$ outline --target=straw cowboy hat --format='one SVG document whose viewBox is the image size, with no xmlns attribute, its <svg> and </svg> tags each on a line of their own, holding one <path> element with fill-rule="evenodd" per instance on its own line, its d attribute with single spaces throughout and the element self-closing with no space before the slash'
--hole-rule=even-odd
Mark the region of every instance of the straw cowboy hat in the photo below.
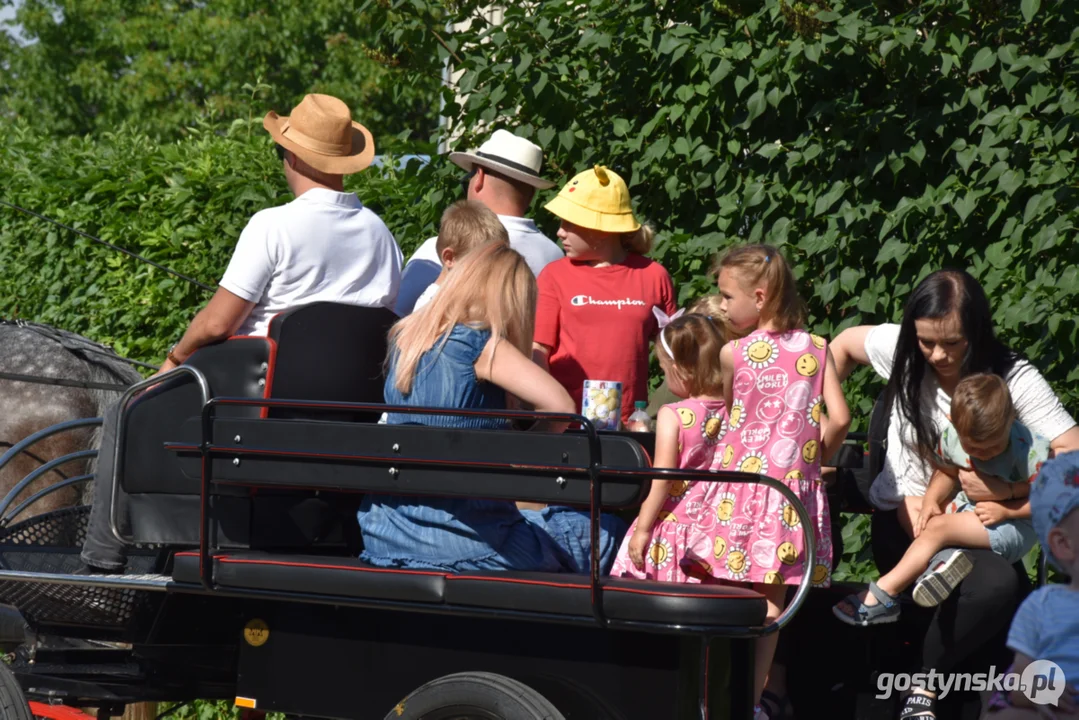
<svg viewBox="0 0 1079 720">
<path fill-rule="evenodd" d="M 355 173 L 371 165 L 375 151 L 373 136 L 367 128 L 352 120 L 348 105 L 335 97 L 319 94 L 308 94 L 292 111 L 291 116 L 283 117 L 272 111 L 265 116 L 263 126 L 277 143 L 317 170 L 334 175 Z"/>
<path fill-rule="evenodd" d="M 579 173 L 563 187 L 556 197 L 545 205 L 545 209 L 560 218 L 580 227 L 615 233 L 633 232 L 642 227 L 633 214 L 628 187 L 623 179 L 613 171 L 601 165 L 597 165 L 592 169 Z"/>
<path fill-rule="evenodd" d="M 488 168 L 509 178 L 539 189 L 547 189 L 553 187 L 555 183 L 543 179 L 540 174 L 543 161 L 543 151 L 538 145 L 504 130 L 498 130 L 474 152 L 455 152 L 450 154 L 450 161 L 469 172 L 476 166 Z"/>
</svg>

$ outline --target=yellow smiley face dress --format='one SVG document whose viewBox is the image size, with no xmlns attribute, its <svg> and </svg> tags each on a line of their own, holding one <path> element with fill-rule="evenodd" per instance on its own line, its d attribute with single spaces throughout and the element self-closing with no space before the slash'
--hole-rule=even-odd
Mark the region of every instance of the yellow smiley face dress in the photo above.
<svg viewBox="0 0 1079 720">
<path fill-rule="evenodd" d="M 805 520 L 785 496 L 760 484 L 736 483 L 715 483 L 706 500 L 717 508 L 719 521 L 712 525 L 696 525 L 687 542 L 694 547 L 724 548 L 723 558 L 712 557 L 710 576 L 719 579 L 750 583 L 797 584 L 808 571 L 817 587 L 829 586 L 832 561 L 829 509 L 821 478 L 820 425 L 824 409 L 822 396 L 827 354 L 827 342 L 802 330 L 780 333 L 758 330 L 730 346 L 734 359 L 732 392 L 739 419 L 732 418 L 724 438 L 726 457 L 720 457 L 714 469 L 770 477 L 784 484 L 807 509 Z M 807 566 L 803 531 L 811 532 L 817 549 L 815 563 Z"/>
<path fill-rule="evenodd" d="M 672 480 L 669 485 L 668 496 L 653 528 L 649 545 L 644 555 L 644 568 L 638 568 L 632 562 L 629 553 L 629 545 L 637 526 L 636 520 L 627 533 L 614 563 L 611 576 L 678 582 L 697 582 L 712 575 L 727 562 L 726 547 L 702 529 L 718 526 L 721 522 L 718 503 L 723 500 L 715 492 L 716 483 Z M 674 412 L 679 419 L 679 468 L 706 471 L 720 464 L 727 451 L 728 419 L 723 402 L 686 399 L 663 407 Z"/>
</svg>

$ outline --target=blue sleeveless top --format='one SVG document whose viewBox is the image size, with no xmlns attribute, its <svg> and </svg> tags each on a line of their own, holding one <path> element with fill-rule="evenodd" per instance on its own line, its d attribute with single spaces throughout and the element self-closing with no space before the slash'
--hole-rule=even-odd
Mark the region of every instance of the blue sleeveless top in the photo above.
<svg viewBox="0 0 1079 720">
<path fill-rule="evenodd" d="M 359 558 L 375 566 L 438 570 L 446 572 L 509 569 L 556 572 L 575 569 L 574 560 L 540 527 L 527 521 L 512 501 L 461 498 L 368 496 L 363 501 L 357 515 L 365 547 Z M 505 409 L 505 392 L 495 385 L 477 380 L 473 366 L 490 338 L 491 332 L 460 324 L 454 327 L 441 350 L 438 343 L 421 357 L 410 394 L 404 395 L 394 386 L 396 374 L 392 356 L 384 391 L 386 404 L 395 405 L 497 409 Z M 387 424 L 419 424 L 443 427 L 472 428 L 507 428 L 507 420 L 443 415 L 389 413 Z"/>
<path fill-rule="evenodd" d="M 475 363 L 491 336 L 490 330 L 480 330 L 459 323 L 453 329 L 440 349 L 441 339 L 420 358 L 410 395 L 403 395 L 396 387 L 396 350 L 391 358 L 391 365 L 384 387 L 385 402 L 389 405 L 403 405 L 497 410 L 506 408 L 505 393 L 499 386 L 477 380 L 474 369 Z M 433 426 L 475 429 L 482 428 L 506 428 L 509 422 L 493 418 L 440 415 L 388 413 L 387 424 L 419 424 Z"/>
</svg>

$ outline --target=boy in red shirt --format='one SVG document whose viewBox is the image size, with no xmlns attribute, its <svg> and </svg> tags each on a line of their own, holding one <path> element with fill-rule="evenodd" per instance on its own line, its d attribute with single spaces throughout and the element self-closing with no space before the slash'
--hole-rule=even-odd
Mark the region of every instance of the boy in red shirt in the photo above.
<svg viewBox="0 0 1079 720">
<path fill-rule="evenodd" d="M 651 249 L 654 232 L 650 226 L 640 224 L 633 215 L 627 186 L 620 176 L 601 165 L 575 176 L 545 208 L 563 220 L 557 235 L 563 245 L 567 257 L 549 264 L 538 277 L 539 294 L 534 340 L 537 359 L 565 387 L 580 409 L 584 380 L 621 381 L 623 389 L 621 418 L 624 423 L 634 409 L 635 400 L 648 400 L 649 342 L 655 337 L 659 327 L 653 308 L 660 308 L 667 316 L 676 312 L 676 299 L 670 276 L 662 266 L 643 255 Z"/>
</svg>

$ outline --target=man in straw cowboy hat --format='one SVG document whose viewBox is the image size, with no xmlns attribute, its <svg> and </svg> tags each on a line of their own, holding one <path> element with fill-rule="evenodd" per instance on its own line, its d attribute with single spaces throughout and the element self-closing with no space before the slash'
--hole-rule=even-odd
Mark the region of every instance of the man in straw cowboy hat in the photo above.
<svg viewBox="0 0 1079 720">
<path fill-rule="evenodd" d="M 265 336 L 272 316 L 295 307 L 321 301 L 392 308 L 398 292 L 403 256 L 394 238 L 382 220 L 354 195 L 343 191 L 343 176 L 365 169 L 374 158 L 374 140 L 369 130 L 351 119 L 350 109 L 339 99 L 326 95 L 308 94 L 287 118 L 270 111 L 262 123 L 275 142 L 286 180 L 295 200 L 282 206 L 265 209 L 255 214 L 241 233 L 230 262 L 214 296 L 194 318 L 184 335 L 169 351 L 159 373 L 173 369 L 200 348 L 237 334 Z M 82 556 L 87 572 L 122 572 L 126 564 L 126 550 L 110 530 L 108 517 L 113 485 L 113 465 L 118 407 L 106 412 L 95 485 L 95 496 Z M 121 491 L 116 513 L 126 516 L 126 502 Z M 117 518 L 123 527 L 125 517 Z"/>
<path fill-rule="evenodd" d="M 536 277 L 547 264 L 564 256 L 553 241 L 540 232 L 533 220 L 525 217 L 537 189 L 548 189 L 555 184 L 542 178 L 543 151 L 538 145 L 504 130 L 498 130 L 474 152 L 452 152 L 449 159 L 468 173 L 463 181 L 466 198 L 480 202 L 496 213 L 509 235 L 511 247 L 521 254 Z M 454 259 L 441 257 L 436 247 L 437 237 L 427 240 L 415 251 L 405 268 L 396 308 L 397 313 L 403 316 L 412 312 L 417 300 L 439 275 L 445 263 Z"/>
</svg>

